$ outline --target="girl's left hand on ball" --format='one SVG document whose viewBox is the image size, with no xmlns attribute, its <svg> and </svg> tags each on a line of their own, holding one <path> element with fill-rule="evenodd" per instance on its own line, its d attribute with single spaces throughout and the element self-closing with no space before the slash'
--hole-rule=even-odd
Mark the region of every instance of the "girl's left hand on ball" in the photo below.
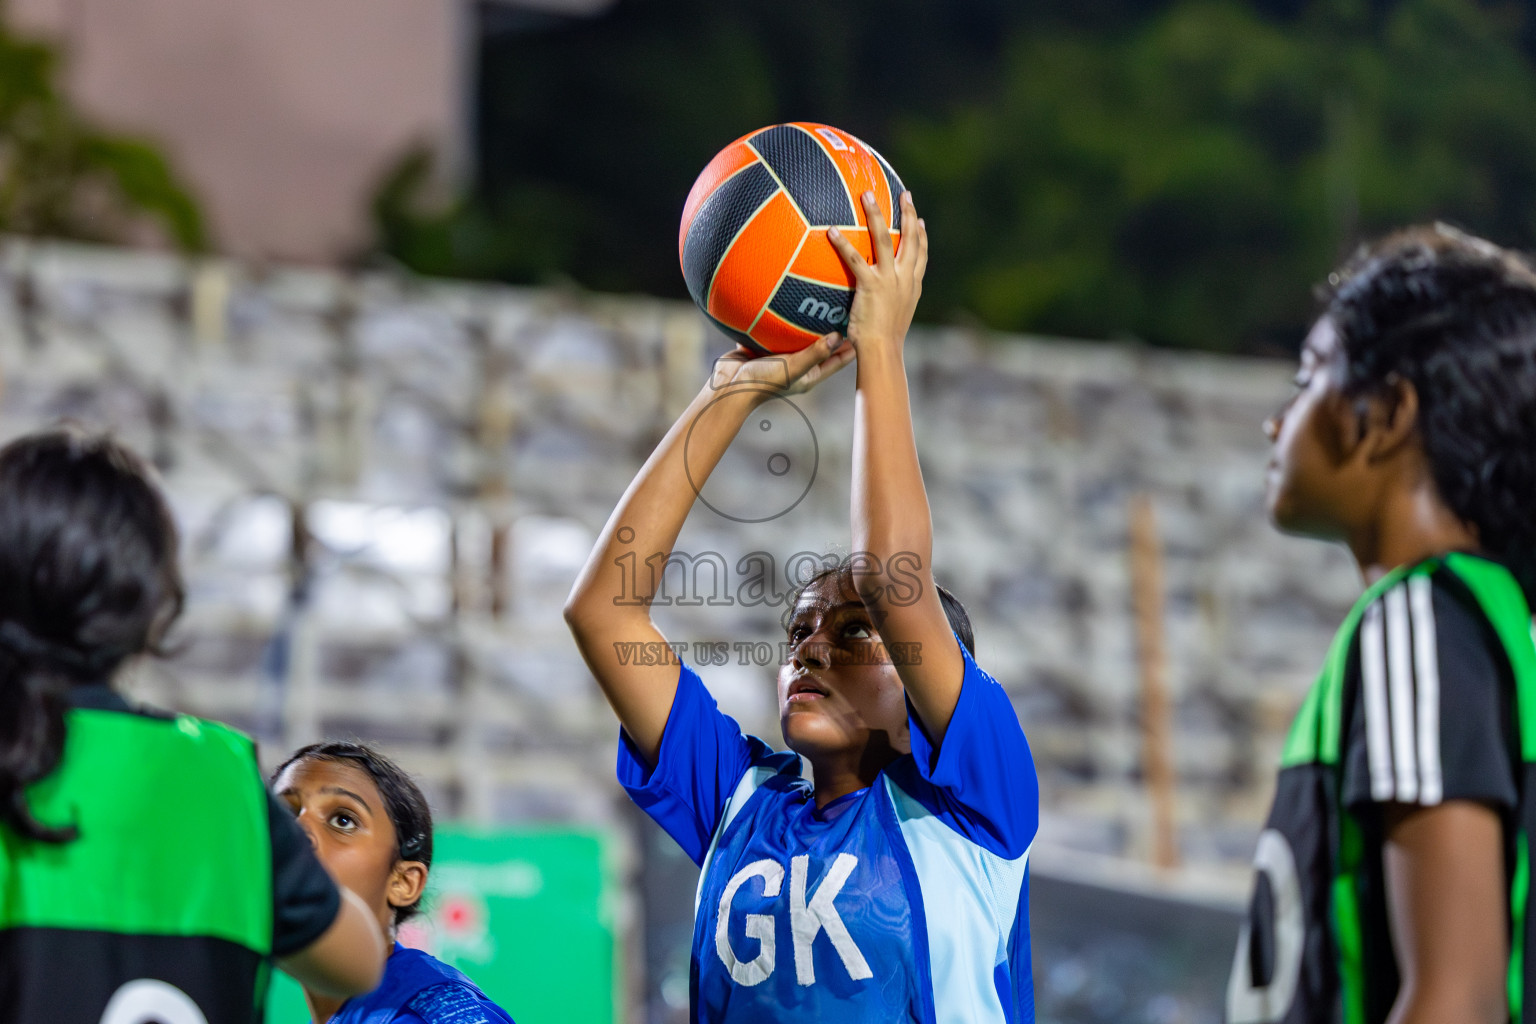
<svg viewBox="0 0 1536 1024">
<path fill-rule="evenodd" d="M 855 353 L 840 334 L 833 332 L 823 336 L 805 349 L 792 353 L 772 355 L 758 355 L 740 347 L 718 358 L 711 373 L 710 387 L 717 391 L 731 386 L 746 385 L 766 398 L 775 393 L 789 395 L 804 393 L 832 375 L 853 360 Z"/>
</svg>

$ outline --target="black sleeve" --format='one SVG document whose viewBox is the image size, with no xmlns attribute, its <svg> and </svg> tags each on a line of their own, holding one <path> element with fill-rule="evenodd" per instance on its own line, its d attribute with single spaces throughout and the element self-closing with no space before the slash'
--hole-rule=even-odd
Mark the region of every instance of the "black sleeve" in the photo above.
<svg viewBox="0 0 1536 1024">
<path fill-rule="evenodd" d="M 1516 746 L 1511 669 L 1498 638 L 1474 600 L 1445 569 L 1430 575 L 1414 575 L 1389 590 L 1367 609 L 1358 628 L 1348 670 L 1352 700 L 1344 761 L 1343 796 L 1345 805 L 1355 809 L 1374 803 L 1396 802 L 1429 806 L 1448 800 L 1478 801 L 1502 810 L 1517 805 Z"/>
<path fill-rule="evenodd" d="M 302 950 L 318 938 L 334 921 L 340 909 L 340 895 L 337 887 L 316 857 L 311 844 L 294 819 L 292 812 L 269 793 L 267 797 L 272 854 L 273 922 L 272 954 L 276 957 L 284 957 Z"/>
</svg>

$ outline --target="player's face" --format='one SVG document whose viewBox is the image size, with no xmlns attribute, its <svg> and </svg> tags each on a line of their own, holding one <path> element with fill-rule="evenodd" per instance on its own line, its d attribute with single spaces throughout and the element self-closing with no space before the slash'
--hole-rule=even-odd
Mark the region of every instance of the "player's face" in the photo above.
<svg viewBox="0 0 1536 1024">
<path fill-rule="evenodd" d="M 349 888 L 371 907 L 386 931 L 392 927 L 394 915 L 389 896 L 397 862 L 398 846 L 394 828 L 377 785 L 365 771 L 345 763 L 319 759 L 305 759 L 287 767 L 273 784 L 279 798 L 285 801 L 312 842 L 320 861 L 336 882 Z"/>
<path fill-rule="evenodd" d="M 1348 429 L 1349 401 L 1341 392 L 1345 358 L 1330 319 L 1322 316 L 1314 325 L 1303 344 L 1295 383 L 1296 391 L 1279 413 L 1263 425 L 1273 445 L 1266 475 L 1266 503 L 1272 522 L 1286 532 L 1334 539 L 1346 534 L 1353 483 L 1340 442 L 1342 430 Z"/>
<path fill-rule="evenodd" d="M 782 730 L 787 746 L 815 762 L 820 757 L 853 756 L 861 759 L 891 756 L 910 750 L 905 695 L 900 679 L 862 602 L 839 577 L 829 577 L 800 595 L 787 629 L 791 654 L 778 673 L 778 696 Z"/>
</svg>

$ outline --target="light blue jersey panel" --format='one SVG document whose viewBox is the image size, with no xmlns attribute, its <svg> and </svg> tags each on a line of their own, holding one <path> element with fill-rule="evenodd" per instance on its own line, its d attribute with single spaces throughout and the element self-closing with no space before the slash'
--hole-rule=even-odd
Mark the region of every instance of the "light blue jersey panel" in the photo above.
<svg viewBox="0 0 1536 1024">
<path fill-rule="evenodd" d="M 777 773 L 772 766 L 759 765 L 751 768 L 743 775 L 727 804 L 717 831 L 710 844 L 703 861 L 695 899 L 695 915 L 697 916 L 706 880 L 709 874 L 710 866 L 722 832 L 731 824 L 749 800 L 763 784 Z"/>
<path fill-rule="evenodd" d="M 1026 887 L 1027 853 L 1010 861 L 967 840 L 888 777 L 882 778 L 928 908 L 926 933 L 936 1024 L 1023 1024 L 1034 1021 L 1030 978 L 1014 979 L 1015 965 L 1029 965 Z M 1010 949 L 1010 939 L 1017 946 L 1020 930 L 1025 950 Z M 1026 991 L 1014 991 L 1021 980 Z"/>
</svg>

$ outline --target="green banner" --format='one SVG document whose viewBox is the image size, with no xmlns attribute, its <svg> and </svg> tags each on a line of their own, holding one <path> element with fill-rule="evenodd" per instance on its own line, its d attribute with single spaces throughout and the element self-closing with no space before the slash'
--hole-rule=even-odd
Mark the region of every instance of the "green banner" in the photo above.
<svg viewBox="0 0 1536 1024">
<path fill-rule="evenodd" d="M 618 891 L 607 838 L 594 832 L 542 830 L 479 830 L 441 826 L 434 831 L 435 854 L 421 915 L 401 928 L 401 944 L 421 948 L 464 972 L 520 1024 L 610 1024 L 615 1020 L 618 964 L 615 915 Z M 297 984 L 280 972 L 275 972 L 266 1018 L 267 1024 L 304 1024 L 310 1019 Z"/>
</svg>

